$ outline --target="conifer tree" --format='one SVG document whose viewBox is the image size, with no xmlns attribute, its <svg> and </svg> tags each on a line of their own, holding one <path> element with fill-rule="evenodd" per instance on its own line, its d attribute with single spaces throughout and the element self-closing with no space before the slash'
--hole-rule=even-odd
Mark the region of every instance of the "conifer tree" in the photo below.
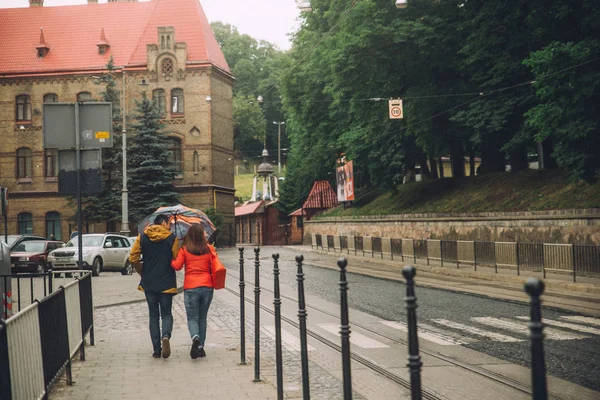
<svg viewBox="0 0 600 400">
<path fill-rule="evenodd" d="M 136 101 L 135 123 L 131 124 L 134 134 L 128 144 L 128 169 L 130 180 L 128 185 L 130 196 L 130 223 L 136 224 L 161 206 L 169 206 L 179 203 L 179 195 L 171 181 L 176 177 L 176 170 L 170 158 L 170 152 L 168 148 L 168 139 L 162 130 L 163 125 L 160 121 L 160 114 L 144 92 L 141 102 Z"/>
</svg>

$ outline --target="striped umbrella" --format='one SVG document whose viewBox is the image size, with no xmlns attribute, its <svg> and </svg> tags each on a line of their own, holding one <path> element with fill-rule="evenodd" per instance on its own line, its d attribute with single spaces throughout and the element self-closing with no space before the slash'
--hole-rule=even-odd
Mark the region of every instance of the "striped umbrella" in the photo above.
<svg viewBox="0 0 600 400">
<path fill-rule="evenodd" d="M 201 224 L 206 232 L 206 237 L 210 239 L 210 238 L 216 230 L 214 225 L 205 213 L 199 210 L 180 205 L 174 205 L 176 206 L 161 207 L 151 214 L 143 219 L 138 225 L 138 232 L 142 232 L 148 225 L 152 224 L 158 215 L 165 215 L 169 216 L 170 225 L 170 229 L 180 240 L 184 238 L 192 224 Z"/>
</svg>

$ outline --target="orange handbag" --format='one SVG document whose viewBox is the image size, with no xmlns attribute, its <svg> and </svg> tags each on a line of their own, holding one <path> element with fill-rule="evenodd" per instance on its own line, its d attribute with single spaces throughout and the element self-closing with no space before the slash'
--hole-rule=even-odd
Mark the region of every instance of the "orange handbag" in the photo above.
<svg viewBox="0 0 600 400">
<path fill-rule="evenodd" d="M 225 288 L 226 272 L 226 268 L 219 259 L 216 253 L 216 250 L 212 246 L 210 247 L 211 253 L 211 272 L 213 287 L 216 290 Z"/>
</svg>

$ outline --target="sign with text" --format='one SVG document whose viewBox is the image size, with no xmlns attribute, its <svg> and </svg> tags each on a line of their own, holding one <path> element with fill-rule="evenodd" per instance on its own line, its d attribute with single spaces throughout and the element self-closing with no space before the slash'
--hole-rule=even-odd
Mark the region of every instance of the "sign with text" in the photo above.
<svg viewBox="0 0 600 400">
<path fill-rule="evenodd" d="M 112 104 L 108 102 L 84 102 L 78 104 L 79 112 L 79 133 L 80 145 L 82 149 L 91 149 L 108 148 L 113 146 L 112 119 Z M 44 148 L 71 149 L 76 148 L 75 131 L 75 103 L 43 103 L 43 134 Z"/>
<path fill-rule="evenodd" d="M 403 117 L 403 104 L 401 99 L 398 99 L 394 100 L 389 100 L 389 115 L 390 119 L 402 119 Z"/>
<path fill-rule="evenodd" d="M 338 202 L 355 201 L 354 192 L 353 169 L 353 162 L 351 161 L 344 163 L 340 158 L 336 172 L 337 188 L 337 192 Z"/>
</svg>

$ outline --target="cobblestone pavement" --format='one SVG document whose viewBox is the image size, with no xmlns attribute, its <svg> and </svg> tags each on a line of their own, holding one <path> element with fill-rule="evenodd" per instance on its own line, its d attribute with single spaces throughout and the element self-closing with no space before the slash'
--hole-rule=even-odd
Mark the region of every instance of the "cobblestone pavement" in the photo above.
<svg viewBox="0 0 600 400">
<path fill-rule="evenodd" d="M 259 383 L 253 383 L 253 368 L 251 364 L 240 366 L 236 335 L 220 319 L 222 313 L 230 311 L 221 309 L 219 301 L 215 299 L 209 315 L 206 351 L 208 357 L 194 360 L 189 357 L 190 340 L 187 329 L 183 296 L 177 295 L 173 304 L 174 327 L 171 342 L 172 354 L 169 359 L 153 359 L 150 354 L 152 350 L 147 326 L 148 320 L 146 304 L 142 302 L 98 309 L 95 313 L 96 346 L 86 348 L 86 362 L 75 361 L 73 367 L 74 386 L 68 386 L 61 381 L 55 387 L 49 398 L 66 400 L 105 399 L 188 399 L 196 397 L 206 399 L 276 399 L 276 390 L 269 380 Z M 261 360 L 266 368 L 274 368 L 265 360 Z"/>
</svg>

